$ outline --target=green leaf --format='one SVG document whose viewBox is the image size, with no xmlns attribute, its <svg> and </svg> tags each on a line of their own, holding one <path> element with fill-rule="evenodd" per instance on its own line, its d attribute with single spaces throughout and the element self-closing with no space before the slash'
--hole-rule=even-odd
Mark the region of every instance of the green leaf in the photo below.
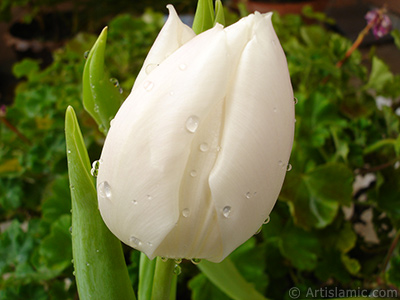
<svg viewBox="0 0 400 300">
<path fill-rule="evenodd" d="M 110 122 L 114 117 L 120 106 L 123 100 L 123 98 L 120 92 L 119 83 L 117 86 L 117 81 L 107 76 L 104 71 L 104 59 L 107 36 L 107 27 L 105 27 L 90 51 L 85 64 L 83 75 L 83 103 L 85 108 L 98 124 L 101 131 L 106 134 L 110 126 Z"/>
<path fill-rule="evenodd" d="M 282 254 L 289 260 L 291 261 L 294 266 L 300 270 L 311 270 L 316 268 L 319 249 L 320 246 L 316 237 L 310 233 L 303 230 L 297 227 L 292 226 L 288 225 L 282 235 L 280 241 L 280 246 Z"/>
<path fill-rule="evenodd" d="M 387 273 L 388 279 L 391 283 L 395 285 L 399 288 L 400 286 L 400 254 L 396 254 L 398 255 L 393 256 L 390 261 L 390 267 Z"/>
<path fill-rule="evenodd" d="M 394 42 L 398 49 L 400 50 L 400 31 L 397 29 L 395 29 L 391 31 L 391 34 L 394 39 Z"/>
<path fill-rule="evenodd" d="M 192 28 L 195 33 L 198 34 L 207 30 L 213 27 L 214 23 L 214 12 L 212 0 L 199 0 L 197 6 L 195 15 Z"/>
<path fill-rule="evenodd" d="M 60 273 L 71 264 L 72 255 L 72 251 L 71 240 L 69 229 L 71 225 L 71 215 L 64 215 L 52 224 L 50 234 L 43 239 L 40 245 L 39 249 L 39 253 L 42 257 L 44 263 L 48 268 L 56 270 Z"/>
<path fill-rule="evenodd" d="M 73 108 L 68 106 L 66 114 L 65 127 L 67 147 L 68 169 L 72 200 L 72 242 L 75 273 L 80 299 L 102 299 L 106 300 L 135 299 L 124 258 L 120 241 L 108 230 L 101 217 L 98 208 L 96 192 L 93 178 L 90 174 L 90 162 Z"/>
<path fill-rule="evenodd" d="M 323 228 L 332 222 L 336 215 L 340 205 L 347 205 L 351 204 L 353 175 L 346 165 L 337 163 L 329 163 L 318 166 L 304 174 L 300 174 L 292 171 L 287 177 L 280 196 L 282 200 L 287 201 L 291 209 L 291 212 L 294 216 L 296 223 L 306 228 L 312 227 Z"/>
<path fill-rule="evenodd" d="M 215 285 L 220 289 L 227 295 L 233 299 L 238 300 L 245 300 L 249 299 L 256 300 L 265 300 L 266 298 L 256 291 L 253 286 L 246 281 L 239 272 L 235 266 L 229 258 L 225 258 L 222 262 L 218 263 L 214 263 L 204 260 L 201 261 L 198 265 L 199 268 L 206 277 Z"/>
<path fill-rule="evenodd" d="M 69 214 L 71 209 L 71 199 L 69 187 L 69 181 L 67 176 L 59 176 L 52 182 L 46 187 L 42 201 L 42 212 L 43 220 L 50 223 L 58 219 L 65 214 Z"/>
<path fill-rule="evenodd" d="M 214 26 L 217 22 L 218 23 L 222 25 L 225 26 L 225 20 L 224 9 L 221 0 L 216 0 L 215 3 L 215 15 Z"/>
<path fill-rule="evenodd" d="M 230 300 L 231 298 L 229 297 L 213 284 L 212 284 L 204 274 L 200 273 L 194 277 L 189 281 L 189 287 L 192 291 L 191 298 L 193 300 Z"/>
<path fill-rule="evenodd" d="M 37 76 L 38 73 L 40 68 L 39 66 L 39 62 L 35 60 L 31 59 L 25 59 L 20 62 L 14 65 L 13 68 L 13 74 L 18 78 L 20 78 L 24 76 L 27 76 L 29 80 L 33 80 L 35 76 Z"/>
<path fill-rule="evenodd" d="M 372 60 L 372 67 L 369 79 L 367 85 L 368 88 L 376 89 L 378 93 L 382 93 L 386 85 L 392 83 L 394 78 L 393 75 L 390 71 L 389 67 L 384 63 L 384 61 L 374 56 Z"/>
</svg>

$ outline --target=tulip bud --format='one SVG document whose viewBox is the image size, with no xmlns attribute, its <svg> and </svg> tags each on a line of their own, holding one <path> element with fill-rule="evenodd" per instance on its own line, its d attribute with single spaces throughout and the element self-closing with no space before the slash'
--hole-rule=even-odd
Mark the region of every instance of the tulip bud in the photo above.
<svg viewBox="0 0 400 300">
<path fill-rule="evenodd" d="M 277 199 L 285 176 L 294 136 L 294 107 L 293 94 L 285 56 L 271 23 L 271 14 L 253 14 L 226 28 L 218 24 L 213 28 L 198 35 L 180 21 L 172 6 L 168 6 L 171 14 L 156 40 L 148 56 L 131 93 L 119 110 L 108 133 L 101 156 L 97 181 L 99 208 L 106 225 L 123 242 L 143 252 L 151 259 L 157 256 L 172 258 L 203 258 L 218 263 L 254 234 L 268 217 Z"/>
</svg>

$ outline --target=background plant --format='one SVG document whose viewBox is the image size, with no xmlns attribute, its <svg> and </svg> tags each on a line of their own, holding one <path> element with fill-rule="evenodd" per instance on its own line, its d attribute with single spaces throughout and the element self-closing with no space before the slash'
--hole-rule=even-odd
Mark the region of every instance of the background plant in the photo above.
<svg viewBox="0 0 400 300">
<path fill-rule="evenodd" d="M 236 250 L 231 257 L 245 278 L 254 284 L 256 289 L 273 299 L 288 299 L 287 290 L 296 285 L 305 292 L 308 287 L 377 288 L 400 288 L 400 258 L 397 240 L 400 223 L 399 153 L 400 148 L 398 108 L 400 104 L 400 76 L 391 73 L 387 65 L 372 52 L 366 59 L 356 50 L 339 69 L 336 65 L 351 45 L 350 41 L 318 24 L 305 25 L 300 16 L 288 16 L 284 18 L 274 15 L 274 25 L 287 56 L 297 103 L 296 108 L 296 139 L 291 158 L 292 170 L 288 173 L 280 199 L 271 215 L 271 220 L 260 233 Z M 104 137 L 81 106 L 81 80 L 85 53 L 95 41 L 95 36 L 80 33 L 62 49 L 54 53 L 54 61 L 48 69 L 41 70 L 37 61 L 25 60 L 15 65 L 14 72 L 17 77 L 25 78 L 16 89 L 15 103 L 4 112 L 1 125 L 0 170 L 0 217 L 2 229 L 0 240 L 0 254 L 3 258 L 0 263 L 0 299 L 74 299 L 76 292 L 71 261 L 70 222 L 70 200 L 65 153 L 64 130 L 64 115 L 67 105 L 73 105 L 77 113 L 91 160 L 98 159 Z M 112 79 L 117 77 L 126 97 L 147 52 L 163 22 L 162 15 L 148 12 L 143 18 L 133 18 L 127 15 L 119 16 L 109 23 L 106 65 Z M 178 282 L 178 299 L 229 299 L 190 263 L 183 262 Z M 125 248 L 126 256 L 133 285 L 137 285 L 138 252 Z M 355 192 L 352 186 L 356 176 L 370 173 L 377 177 L 373 184 Z M 378 108 L 375 101 L 379 97 L 390 99 L 389 105 Z M 367 227 L 375 231 L 377 239 L 364 238 Z M 370 69 L 364 66 L 365 59 L 372 65 Z M 394 38 L 399 39 L 399 32 L 393 32 Z"/>
</svg>

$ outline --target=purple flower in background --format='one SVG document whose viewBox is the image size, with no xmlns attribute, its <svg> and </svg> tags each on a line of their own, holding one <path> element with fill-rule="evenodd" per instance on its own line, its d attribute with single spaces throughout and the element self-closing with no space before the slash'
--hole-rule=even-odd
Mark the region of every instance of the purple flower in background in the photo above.
<svg viewBox="0 0 400 300">
<path fill-rule="evenodd" d="M 374 35 L 377 39 L 382 37 L 390 32 L 392 26 L 391 21 L 388 15 L 384 14 L 383 10 L 379 10 L 375 10 L 369 11 L 365 16 L 366 21 L 367 19 L 368 26 L 372 27 L 373 33 Z"/>
</svg>

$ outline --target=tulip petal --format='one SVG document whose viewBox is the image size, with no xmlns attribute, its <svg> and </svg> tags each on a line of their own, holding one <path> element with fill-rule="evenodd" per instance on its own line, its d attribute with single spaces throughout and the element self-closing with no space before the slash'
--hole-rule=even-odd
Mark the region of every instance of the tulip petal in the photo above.
<svg viewBox="0 0 400 300">
<path fill-rule="evenodd" d="M 171 55 L 158 68 L 148 75 L 142 86 L 134 89 L 117 114 L 107 136 L 101 157 L 98 179 L 99 199 L 99 207 L 105 222 L 113 233 L 125 243 L 145 252 L 151 258 L 160 254 L 154 252 L 165 237 L 175 227 L 180 215 L 179 204 L 182 178 L 189 175 L 185 173 L 187 162 L 190 155 L 191 145 L 197 134 L 196 129 L 207 125 L 204 119 L 223 98 L 227 87 L 227 76 L 223 76 L 230 67 L 228 63 L 225 35 L 221 26 L 217 26 L 191 40 Z M 107 197 L 107 192 L 102 191 L 106 186 L 113 197 Z M 208 74 L 220 74 L 212 77 Z"/>
<path fill-rule="evenodd" d="M 293 95 L 285 56 L 271 24 L 271 15 L 259 15 L 255 15 L 254 34 L 244 50 L 232 85 L 226 100 L 226 113 L 220 154 L 209 179 L 212 196 L 218 215 L 218 219 L 224 246 L 224 253 L 221 260 L 256 232 L 268 216 L 276 201 L 284 179 L 292 145 L 294 133 L 294 106 Z"/>
<path fill-rule="evenodd" d="M 187 42 L 196 36 L 193 30 L 181 21 L 172 5 L 167 5 L 169 12 L 169 16 L 161 31 L 157 37 L 144 62 L 143 66 L 136 79 L 134 86 L 134 88 L 141 85 L 147 76 L 149 74 L 170 55 Z"/>
</svg>

